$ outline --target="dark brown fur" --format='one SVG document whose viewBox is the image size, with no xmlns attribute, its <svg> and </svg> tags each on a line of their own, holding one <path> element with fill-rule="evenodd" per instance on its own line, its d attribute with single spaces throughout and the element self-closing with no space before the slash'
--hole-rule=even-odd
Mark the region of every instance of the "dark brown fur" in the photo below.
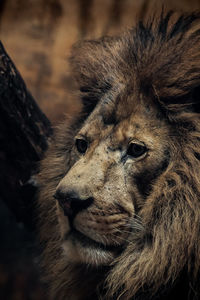
<svg viewBox="0 0 200 300">
<path fill-rule="evenodd" d="M 39 180 L 41 186 L 39 200 L 40 204 L 41 234 L 41 240 L 44 245 L 44 266 L 49 286 L 49 292 L 52 299 L 117 299 L 148 299 L 156 297 L 170 297 L 167 299 L 199 299 L 200 246 L 200 122 L 199 118 L 200 66 L 200 16 L 196 14 L 178 17 L 169 13 L 144 25 L 141 23 L 135 28 L 118 37 L 109 37 L 93 41 L 82 42 L 74 47 L 71 62 L 74 76 L 77 81 L 84 107 L 84 113 L 75 120 L 68 120 L 58 129 L 45 158 L 42 162 Z M 104 107 L 104 126 L 116 125 L 127 117 L 141 97 L 145 102 L 146 111 L 152 105 L 157 112 L 156 118 L 167 125 L 168 133 L 164 132 L 169 145 L 168 162 L 160 175 L 153 177 L 148 191 L 138 203 L 138 214 L 142 221 L 143 231 L 133 235 L 132 239 L 122 253 L 114 261 L 111 265 L 97 268 L 80 264 L 71 264 L 66 262 L 62 254 L 60 233 L 56 210 L 56 203 L 53 195 L 59 182 L 65 175 L 77 159 L 74 155 L 73 150 L 74 138 L 89 114 L 94 111 L 97 104 L 102 101 L 109 101 L 108 105 Z M 152 174 L 153 167 L 148 167 L 144 174 Z M 125 86 L 123 93 L 119 90 L 119 86 Z M 107 93 L 110 100 L 102 100 Z"/>
</svg>

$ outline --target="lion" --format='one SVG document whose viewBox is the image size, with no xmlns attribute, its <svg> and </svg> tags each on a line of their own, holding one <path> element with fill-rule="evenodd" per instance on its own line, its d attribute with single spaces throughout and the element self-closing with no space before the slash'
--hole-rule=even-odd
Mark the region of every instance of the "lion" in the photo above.
<svg viewBox="0 0 200 300">
<path fill-rule="evenodd" d="M 38 178 L 39 183 L 40 239 L 43 246 L 43 266 L 48 286 L 49 298 L 59 300 L 113 299 L 124 300 L 137 299 L 200 299 L 200 114 L 200 15 L 196 13 L 179 16 L 171 12 L 166 13 L 162 12 L 158 18 L 154 17 L 147 22 L 139 22 L 137 26 L 119 36 L 107 37 L 79 42 L 73 47 L 70 63 L 75 85 L 74 95 L 82 100 L 82 111 L 74 117 L 68 118 L 56 131 L 45 157 L 42 161 Z"/>
</svg>

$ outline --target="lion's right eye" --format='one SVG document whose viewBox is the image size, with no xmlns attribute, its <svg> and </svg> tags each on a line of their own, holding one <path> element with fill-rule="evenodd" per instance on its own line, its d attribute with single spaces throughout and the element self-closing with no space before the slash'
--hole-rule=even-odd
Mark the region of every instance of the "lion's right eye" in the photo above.
<svg viewBox="0 0 200 300">
<path fill-rule="evenodd" d="M 76 139 L 75 144 L 77 149 L 79 153 L 84 154 L 85 154 L 86 150 L 87 152 L 88 145 L 87 141 L 83 139 Z"/>
</svg>

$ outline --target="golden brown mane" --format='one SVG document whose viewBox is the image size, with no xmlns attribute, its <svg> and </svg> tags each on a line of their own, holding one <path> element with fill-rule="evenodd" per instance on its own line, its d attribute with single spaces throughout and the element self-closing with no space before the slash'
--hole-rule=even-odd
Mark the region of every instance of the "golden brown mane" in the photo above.
<svg viewBox="0 0 200 300">
<path fill-rule="evenodd" d="M 178 17 L 171 12 L 145 24 L 139 23 L 137 27 L 118 37 L 109 37 L 93 41 L 87 41 L 74 46 L 71 62 L 72 68 L 84 106 L 84 114 L 73 120 L 66 121 L 59 129 L 41 165 L 39 180 L 41 187 L 40 197 L 41 235 L 41 240 L 44 245 L 44 265 L 50 287 L 50 292 L 52 299 L 127 299 L 150 299 L 156 297 L 160 299 L 199 299 L 200 271 L 200 122 L 199 118 L 200 66 L 200 16 L 195 14 Z M 106 92 L 115 93 L 122 80 L 127 83 L 127 94 L 128 96 L 130 81 L 134 91 L 142 93 L 152 103 L 156 104 L 159 111 L 159 118 L 167 120 L 170 132 L 170 139 L 168 143 L 171 149 L 170 162 L 167 168 L 152 186 L 151 193 L 146 197 L 144 205 L 140 208 L 139 215 L 142 221 L 142 231 L 135 234 L 125 250 L 113 262 L 110 266 L 97 268 L 83 265 L 74 265 L 66 262 L 63 256 L 56 213 L 55 202 L 52 196 L 60 180 L 71 167 L 70 157 L 73 139 L 83 122 L 103 97 Z M 164 293 L 170 298 L 161 298 Z"/>
</svg>

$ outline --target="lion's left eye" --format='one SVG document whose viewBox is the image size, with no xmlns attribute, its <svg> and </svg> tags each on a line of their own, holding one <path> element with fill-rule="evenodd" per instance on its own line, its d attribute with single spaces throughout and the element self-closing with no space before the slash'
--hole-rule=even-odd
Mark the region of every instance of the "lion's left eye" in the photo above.
<svg viewBox="0 0 200 300">
<path fill-rule="evenodd" d="M 128 148 L 127 151 L 127 155 L 128 155 L 134 158 L 137 158 L 141 156 L 147 152 L 147 147 L 144 145 L 143 145 L 136 143 L 131 143 Z"/>
<path fill-rule="evenodd" d="M 87 152 L 88 145 L 87 141 L 83 139 L 76 139 L 75 144 L 77 149 L 79 153 L 84 154 L 85 154 L 86 150 Z"/>
</svg>

